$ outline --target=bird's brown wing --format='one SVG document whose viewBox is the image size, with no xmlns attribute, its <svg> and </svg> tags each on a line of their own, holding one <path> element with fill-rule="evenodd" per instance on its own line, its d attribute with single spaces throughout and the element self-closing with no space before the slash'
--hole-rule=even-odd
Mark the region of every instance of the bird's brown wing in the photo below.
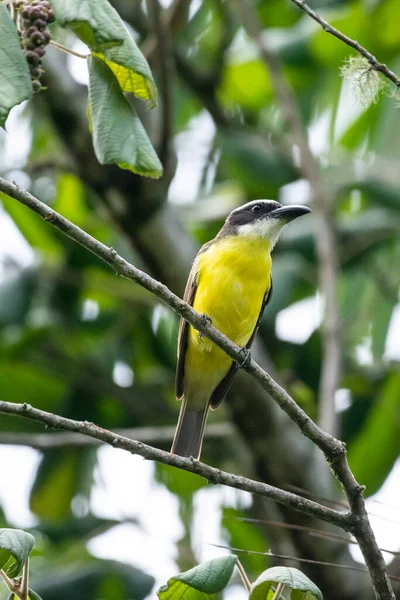
<svg viewBox="0 0 400 600">
<path fill-rule="evenodd" d="M 177 353 L 178 357 L 176 373 L 176 379 L 175 386 L 177 399 L 181 399 L 184 392 L 184 380 L 185 360 L 188 342 L 188 338 L 189 326 L 188 322 L 181 318 L 179 327 L 178 338 L 178 344 Z M 198 283 L 197 278 L 197 274 L 194 269 L 192 266 L 185 289 L 183 300 L 192 307 L 193 305 Z M 208 242 L 200 249 L 197 256 L 207 250 L 212 242 Z"/>
<path fill-rule="evenodd" d="M 210 399 L 210 406 L 213 410 L 219 405 L 227 393 L 239 368 L 238 362 L 233 362 L 227 374 L 218 385 L 213 392 Z M 272 282 L 272 276 L 270 280 L 270 285 L 264 296 L 257 323 L 249 340 L 245 347 L 249 349 L 253 342 L 257 332 L 265 309 L 272 296 L 273 287 Z"/>
</svg>

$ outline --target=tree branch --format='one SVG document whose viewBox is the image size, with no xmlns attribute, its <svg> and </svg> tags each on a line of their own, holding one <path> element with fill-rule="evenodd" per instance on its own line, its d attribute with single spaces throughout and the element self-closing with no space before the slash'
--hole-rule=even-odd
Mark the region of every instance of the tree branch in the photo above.
<svg viewBox="0 0 400 600">
<path fill-rule="evenodd" d="M 363 498 L 363 487 L 356 482 L 347 462 L 345 445 L 320 429 L 283 389 L 252 359 L 244 368 L 289 416 L 306 436 L 322 450 L 335 475 L 344 488 L 350 508 L 350 514 L 344 514 L 321 506 L 316 503 L 261 483 L 220 471 L 197 462 L 172 455 L 99 428 L 92 424 L 73 421 L 24 405 L 0 402 L 0 411 L 36 419 L 49 425 L 90 435 L 114 446 L 128 449 L 140 455 L 196 473 L 215 483 L 219 483 L 268 497 L 296 509 L 340 525 L 344 529 L 351 532 L 358 542 L 371 576 L 377 600 L 395 600 L 383 558 L 375 539 L 368 517 Z M 211 324 L 166 287 L 129 263 L 112 248 L 106 246 L 18 186 L 0 178 L 0 190 L 26 206 L 115 269 L 118 274 L 137 283 L 152 293 L 212 341 L 240 365 L 243 360 L 241 349 L 220 332 Z"/>
<path fill-rule="evenodd" d="M 61 429 L 85 435 L 112 446 L 143 457 L 148 460 L 153 460 L 168 465 L 199 475 L 211 483 L 224 485 L 262 496 L 283 504 L 291 508 L 319 518 L 347 530 L 352 527 L 349 513 L 340 512 L 294 494 L 274 487 L 267 484 L 219 470 L 193 459 L 184 458 L 128 438 L 111 431 L 102 428 L 90 422 L 77 421 L 34 408 L 28 404 L 19 404 L 0 401 L 0 413 L 8 414 L 27 418 L 40 422 L 55 429 Z"/>
<path fill-rule="evenodd" d="M 340 341 L 339 337 L 340 319 L 336 295 L 336 289 L 338 262 L 332 212 L 333 198 L 323 180 L 319 166 L 309 146 L 307 130 L 303 123 L 293 91 L 285 77 L 279 57 L 270 50 L 253 7 L 241 0 L 236 3 L 239 8 L 244 26 L 257 45 L 261 56 L 270 74 L 279 102 L 282 113 L 292 139 L 292 143 L 300 149 L 300 169 L 310 185 L 314 210 L 317 220 L 315 236 L 318 259 L 320 285 L 324 300 L 322 331 L 323 343 L 323 357 L 320 382 L 319 413 L 319 426 L 333 436 L 337 435 L 337 417 L 335 409 L 335 394 L 340 380 L 341 366 Z"/>
<path fill-rule="evenodd" d="M 367 60 L 373 69 L 381 73 L 385 77 L 391 81 L 399 88 L 400 86 L 400 78 L 383 63 L 379 62 L 374 55 L 373 55 L 356 41 L 350 38 L 332 26 L 302 0 L 291 0 L 295 4 L 310 16 L 314 20 L 319 23 L 324 31 L 332 35 L 356 51 Z"/>
</svg>

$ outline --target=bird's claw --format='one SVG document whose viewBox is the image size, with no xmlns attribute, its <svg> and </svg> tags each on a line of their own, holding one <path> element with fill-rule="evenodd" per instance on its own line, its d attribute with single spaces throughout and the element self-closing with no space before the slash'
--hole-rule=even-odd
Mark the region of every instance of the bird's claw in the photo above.
<svg viewBox="0 0 400 600">
<path fill-rule="evenodd" d="M 242 368 L 248 367 L 252 359 L 250 350 L 248 348 L 244 347 L 243 349 L 242 347 L 239 353 L 243 358 L 242 362 L 238 362 L 239 367 Z"/>
<path fill-rule="evenodd" d="M 204 313 L 203 312 L 200 316 L 203 324 L 204 326 L 213 324 L 212 323 L 212 320 L 209 316 Z M 198 333 L 198 337 L 201 338 L 203 337 L 203 334 L 200 330 Z"/>
</svg>

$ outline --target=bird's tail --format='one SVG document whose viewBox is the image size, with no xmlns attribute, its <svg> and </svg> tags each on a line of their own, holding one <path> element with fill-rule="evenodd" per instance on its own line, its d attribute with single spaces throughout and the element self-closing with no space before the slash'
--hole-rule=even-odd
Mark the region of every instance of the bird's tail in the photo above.
<svg viewBox="0 0 400 600">
<path fill-rule="evenodd" d="M 172 446 L 171 453 L 185 457 L 192 457 L 196 459 L 200 458 L 201 451 L 205 427 L 210 406 L 206 405 L 199 410 L 192 409 L 187 406 L 187 402 L 183 397 L 178 423 L 176 429 Z"/>
</svg>

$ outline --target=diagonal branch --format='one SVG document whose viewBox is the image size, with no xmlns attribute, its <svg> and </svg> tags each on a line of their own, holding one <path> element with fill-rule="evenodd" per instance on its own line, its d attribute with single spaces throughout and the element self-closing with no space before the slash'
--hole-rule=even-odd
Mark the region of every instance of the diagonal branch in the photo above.
<svg viewBox="0 0 400 600">
<path fill-rule="evenodd" d="M 367 49 L 360 45 L 357 41 L 350 38 L 332 26 L 316 12 L 303 0 L 291 0 L 295 4 L 310 16 L 314 20 L 319 23 L 324 31 L 332 35 L 353 49 L 366 59 L 373 69 L 379 72 L 384 76 L 395 84 L 399 89 L 400 85 L 400 78 L 383 63 L 379 62 L 374 55 L 370 53 Z"/>
<path fill-rule="evenodd" d="M 342 522 L 342 527 L 353 534 L 357 540 L 369 570 L 377 600 L 395 600 L 384 560 L 375 539 L 368 517 L 363 497 L 364 487 L 358 484 L 347 463 L 345 445 L 318 427 L 281 386 L 280 386 L 252 359 L 244 368 L 289 416 L 297 425 L 302 432 L 322 450 L 334 474 L 344 488 L 350 508 L 350 514 L 338 513 L 317 504 L 313 508 L 321 513 L 320 519 L 329 511 L 330 516 Z M 165 286 L 129 263 L 112 248 L 108 247 L 97 240 L 17 185 L 0 178 L 0 190 L 20 202 L 115 269 L 118 274 L 137 283 L 152 293 L 195 328 L 203 333 L 229 356 L 241 365 L 243 361 L 241 349 L 220 332 L 211 324 Z M 30 417 L 35 414 L 38 420 L 54 426 L 58 419 L 59 427 L 97 436 L 103 431 L 103 441 L 122 447 L 128 444 L 129 449 L 135 448 L 135 452 L 147 458 L 155 459 L 204 476 L 208 473 L 211 481 L 244 489 L 256 494 L 262 489 L 265 495 L 287 505 L 288 493 L 264 484 L 252 482 L 249 488 L 239 487 L 245 478 L 225 473 L 194 461 L 180 458 L 101 429 L 92 424 L 74 421 L 39 411 L 28 406 L 2 402 L 0 406 L 0 411 Z M 290 497 L 290 505 L 298 510 L 311 507 L 308 500 Z"/>
<path fill-rule="evenodd" d="M 235 488 L 273 500 L 291 508 L 323 520 L 347 530 L 351 528 L 351 520 L 348 513 L 340 512 L 299 496 L 264 483 L 222 471 L 193 459 L 184 458 L 130 439 L 119 434 L 102 428 L 90 422 L 77 421 L 34 408 L 28 404 L 19 404 L 0 401 L 0 413 L 24 417 L 34 420 L 56 429 L 61 429 L 85 435 L 112 446 L 143 457 L 148 460 L 153 460 L 168 465 L 199 475 L 212 484 L 220 484 Z"/>
</svg>

